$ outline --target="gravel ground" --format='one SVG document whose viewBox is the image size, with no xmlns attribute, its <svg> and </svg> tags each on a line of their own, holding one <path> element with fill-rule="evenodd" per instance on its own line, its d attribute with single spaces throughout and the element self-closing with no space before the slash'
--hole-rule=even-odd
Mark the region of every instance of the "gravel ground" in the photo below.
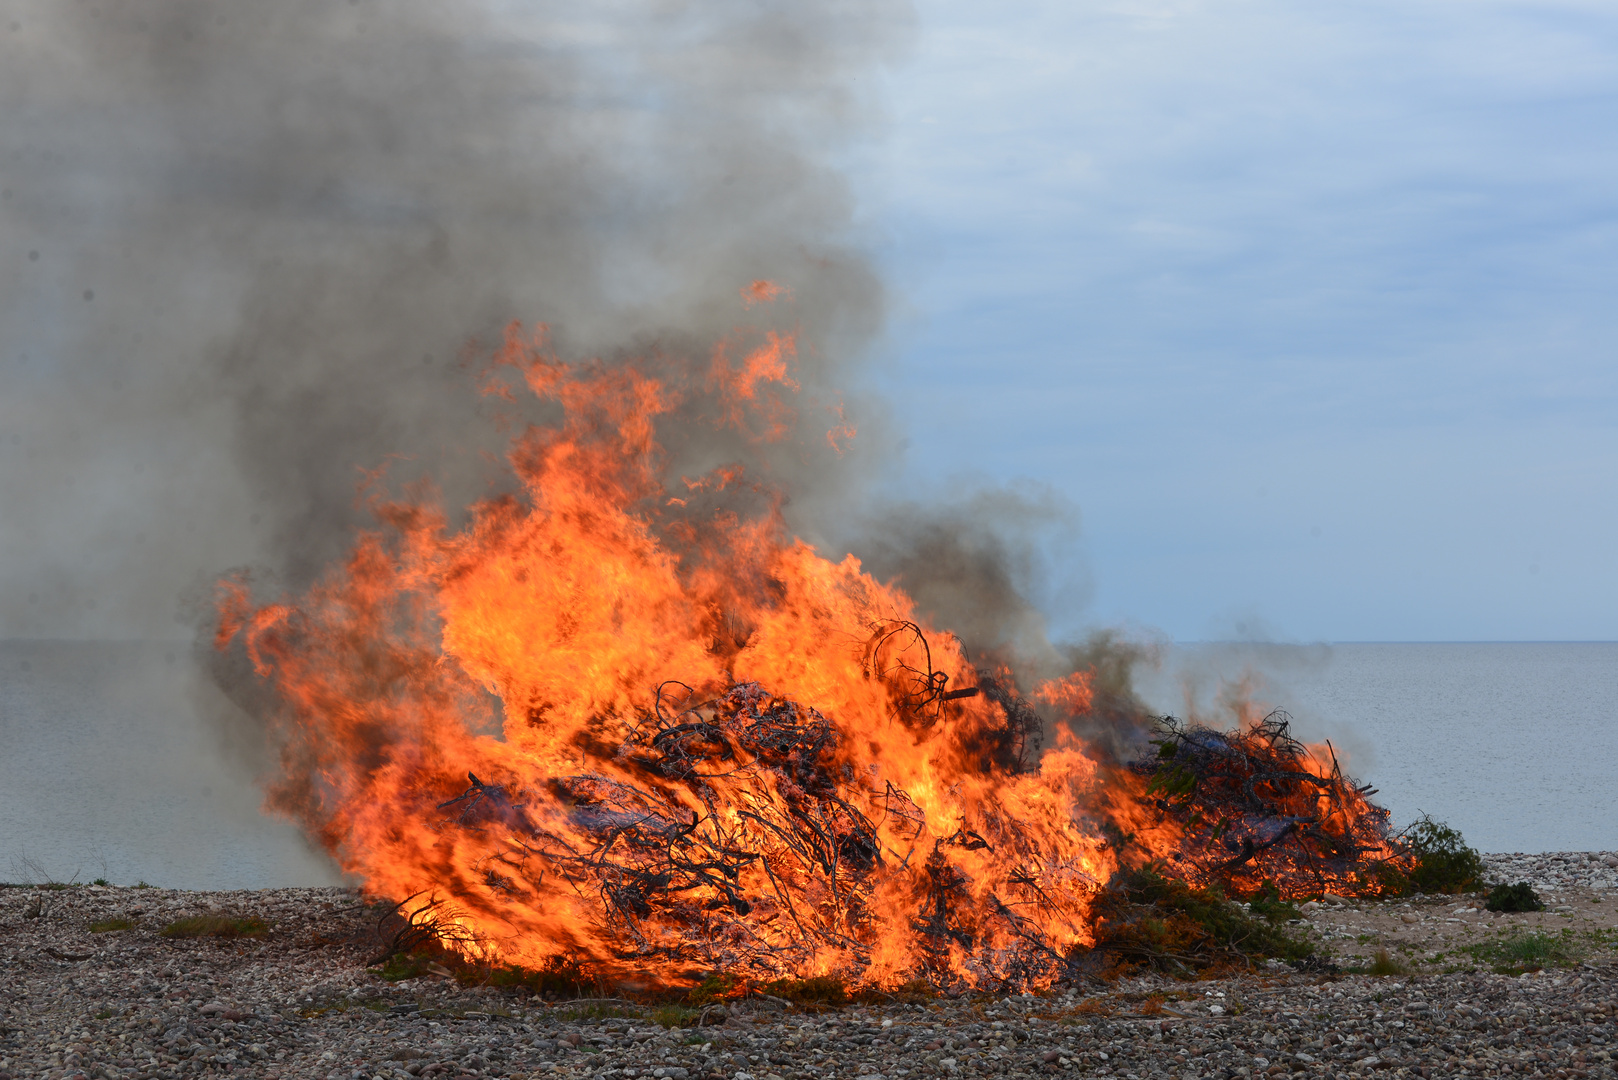
<svg viewBox="0 0 1618 1080">
<path fill-rule="evenodd" d="M 835 1080 L 839 1078 L 1101 1076 L 1128 1078 L 1271 1076 L 1618 1076 L 1618 918 L 1618 897 L 1605 882 L 1601 854 L 1488 857 L 1550 891 L 1557 912 L 1502 916 L 1466 912 L 1457 899 L 1316 905 L 1299 925 L 1345 965 L 1382 947 L 1409 972 L 1392 975 L 1298 973 L 1283 967 L 1197 983 L 1135 977 L 1077 992 L 857 1006 L 817 1013 L 744 1003 L 708 1012 L 703 1027 L 663 1029 L 650 1009 L 612 1001 L 551 1004 L 489 988 L 463 988 L 440 976 L 389 984 L 363 967 L 366 950 L 347 943 L 372 918 L 353 893 L 331 888 L 205 894 L 148 888 L 0 889 L 0 1078 L 174 1078 L 218 1073 L 271 1078 L 529 1077 L 678 1080 Z M 176 918 L 209 914 L 258 916 L 274 927 L 263 939 L 168 939 L 157 932 Z M 1561 956 L 1544 971 L 1519 976 L 1493 973 L 1488 951 L 1528 933 L 1560 943 Z M 134 923 L 128 930 L 90 930 L 113 918 Z"/>
</svg>

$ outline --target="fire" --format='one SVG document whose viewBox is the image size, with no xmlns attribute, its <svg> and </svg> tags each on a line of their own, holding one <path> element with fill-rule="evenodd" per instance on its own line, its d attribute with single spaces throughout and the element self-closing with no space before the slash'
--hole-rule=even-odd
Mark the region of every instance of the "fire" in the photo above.
<svg viewBox="0 0 1618 1080">
<path fill-rule="evenodd" d="M 1117 863 L 1081 809 L 1100 776 L 1094 760 L 1069 740 L 1034 758 L 1035 715 L 1002 678 L 979 676 L 956 638 L 924 624 L 905 593 L 868 575 L 853 556 L 831 561 L 784 529 L 768 480 L 733 462 L 701 476 L 673 478 L 658 425 L 676 412 L 762 443 L 783 439 L 794 423 L 796 341 L 790 333 L 739 334 L 715 348 L 705 365 L 566 363 L 550 352 L 544 335 L 512 329 L 495 359 L 562 419 L 520 432 L 508 453 L 521 493 L 480 503 L 460 529 L 425 495 L 376 505 L 381 527 L 358 538 L 350 557 L 303 596 L 260 607 L 243 579 L 221 587 L 219 645 L 239 644 L 277 691 L 281 776 L 270 789 L 270 806 L 299 820 L 370 893 L 395 898 L 424 893 L 445 899 L 468 947 L 531 966 L 561 955 L 586 960 L 602 972 L 675 981 L 709 969 L 762 978 L 829 974 L 888 987 L 918 977 L 964 986 L 1049 984 L 1071 951 L 1092 941 L 1090 903 Z M 1082 672 L 1041 690 L 1042 699 L 1073 709 L 1089 701 Z M 839 408 L 827 440 L 835 448 L 854 435 Z M 742 291 L 750 307 L 782 291 L 758 281 Z"/>
<path fill-rule="evenodd" d="M 241 649 L 276 691 L 272 723 L 283 761 L 268 804 L 300 822 L 374 896 L 423 896 L 457 948 L 531 967 L 564 957 L 616 977 L 677 983 L 715 970 L 746 978 L 832 976 L 891 988 L 917 978 L 957 987 L 1046 986 L 1068 972 L 1078 950 L 1094 944 L 1097 893 L 1117 870 L 1150 862 L 1187 881 L 1251 892 L 1272 881 L 1286 894 L 1378 891 L 1380 867 L 1402 865 L 1386 817 L 1327 755 L 1298 744 L 1275 715 L 1226 733 L 1160 721 L 1157 758 L 1127 765 L 1086 747 L 1063 721 L 1088 716 L 1097 700 L 1094 673 L 1081 669 L 1032 689 L 1045 718 L 1017 693 L 1011 671 L 977 671 L 957 638 L 926 624 L 900 587 L 873 579 L 853 556 L 831 561 L 786 530 L 769 475 L 736 460 L 682 476 L 663 436 L 671 426 L 712 428 L 754 447 L 782 443 L 798 425 L 795 335 L 737 330 L 699 362 L 564 363 L 538 333 L 510 328 L 486 391 L 516 403 L 512 379 L 559 418 L 518 433 L 507 456 L 520 491 L 476 505 L 460 528 L 425 493 L 374 505 L 380 527 L 359 537 L 349 558 L 301 597 L 259 606 L 244 578 L 221 585 L 217 644 Z M 838 454 L 856 433 L 838 404 L 826 440 Z M 741 291 L 748 308 L 785 293 L 766 281 Z"/>
</svg>

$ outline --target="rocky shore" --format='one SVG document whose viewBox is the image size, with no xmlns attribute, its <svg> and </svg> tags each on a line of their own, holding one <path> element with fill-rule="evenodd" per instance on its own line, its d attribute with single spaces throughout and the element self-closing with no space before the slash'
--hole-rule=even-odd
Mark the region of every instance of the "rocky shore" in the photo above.
<svg viewBox="0 0 1618 1080">
<path fill-rule="evenodd" d="M 1618 1076 L 1618 855 L 1611 853 L 1488 856 L 1497 872 L 1542 888 L 1550 909 L 1535 914 L 1491 915 L 1465 897 L 1312 905 L 1295 930 L 1312 935 L 1341 970 L 1294 971 L 1283 966 L 1192 982 L 1149 976 L 1048 994 L 882 1002 L 814 1012 L 758 998 L 693 1015 L 615 1000 L 548 1002 L 491 987 L 464 987 L 440 975 L 390 983 L 365 965 L 369 950 L 353 942 L 375 916 L 353 893 L 330 888 L 203 894 L 144 887 L 0 888 L 0 1080 L 230 1076 L 332 1080 L 515 1077 L 605 1080 L 883 1080 L 916 1077 L 1104 1076 L 1130 1080 L 1298 1075 L 1304 1077 Z M 270 928 L 262 938 L 164 937 L 161 930 L 187 917 L 259 919 Z M 1349 973 L 1370 963 L 1389 974 Z"/>
</svg>

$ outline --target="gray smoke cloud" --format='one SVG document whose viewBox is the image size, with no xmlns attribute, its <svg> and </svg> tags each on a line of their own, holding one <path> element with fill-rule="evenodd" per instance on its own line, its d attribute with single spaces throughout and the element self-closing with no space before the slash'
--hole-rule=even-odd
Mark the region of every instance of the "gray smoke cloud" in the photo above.
<svg viewBox="0 0 1618 1080">
<path fill-rule="evenodd" d="M 97 637 L 179 635 L 192 617 L 176 603 L 236 564 L 262 564 L 294 587 L 340 554 L 365 514 L 354 498 L 361 471 L 387 464 L 392 479 L 432 476 L 452 507 L 490 490 L 503 441 L 461 360 L 471 340 L 493 346 L 507 320 L 551 323 L 558 349 L 571 356 L 704 348 L 748 317 L 736 290 L 765 277 L 792 291 L 785 319 L 801 328 L 804 409 L 845 402 L 861 433 L 842 458 L 816 444 L 829 422 L 761 462 L 793 492 L 788 522 L 804 536 L 889 447 L 879 408 L 861 398 L 862 374 L 882 327 L 885 299 L 856 233 L 859 206 L 838 161 L 881 127 L 871 76 L 903 53 L 912 16 L 901 2 L 496 3 L 491 0 L 5 0 L 0 22 L 0 507 L 0 635 Z M 674 450 L 698 468 L 730 450 L 695 440 Z"/>
<path fill-rule="evenodd" d="M 948 627 L 969 644 L 980 664 L 1015 661 L 1020 672 L 1028 679 L 1057 677 L 1071 670 L 1062 651 L 1050 642 L 1045 609 L 1048 605 L 1081 605 L 1087 600 L 1088 580 L 1063 580 L 1079 563 L 1071 544 L 1079 529 L 1078 511 L 1055 493 L 1044 488 L 969 486 L 948 500 L 926 502 L 910 500 L 876 505 L 859 523 L 858 538 L 853 541 L 867 569 L 880 579 L 898 581 L 931 623 Z"/>
</svg>

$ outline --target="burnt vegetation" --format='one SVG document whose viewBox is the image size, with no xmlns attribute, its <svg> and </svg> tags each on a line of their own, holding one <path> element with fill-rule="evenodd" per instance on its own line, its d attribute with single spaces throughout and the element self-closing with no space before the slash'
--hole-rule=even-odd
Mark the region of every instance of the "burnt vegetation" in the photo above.
<svg viewBox="0 0 1618 1080">
<path fill-rule="evenodd" d="M 976 988 L 1085 982 L 1143 967 L 1189 978 L 1279 961 L 1301 968 L 1328 967 L 1288 925 L 1302 916 L 1294 902 L 1331 893 L 1368 897 L 1476 889 L 1483 864 L 1455 830 L 1426 817 L 1399 834 L 1366 786 L 1345 775 L 1329 743 L 1320 755 L 1292 736 L 1290 716 L 1279 710 L 1244 728 L 1223 731 L 1164 717 L 1152 721 L 1151 755 L 1116 768 L 1129 776 L 1131 820 L 1178 841 L 1169 857 L 1154 857 L 1143 839 L 1114 823 L 1110 832 L 1122 869 L 1110 882 L 1092 882 L 1094 942 L 1059 950 L 1040 921 L 1049 899 L 1035 874 L 1013 871 L 984 904 L 973 904 L 972 883 L 952 855 L 1019 843 L 1017 822 L 996 819 L 925 841 L 925 814 L 906 792 L 891 785 L 856 806 L 836 724 L 813 707 L 774 696 L 757 683 L 738 683 L 712 698 L 673 680 L 662 684 L 616 754 L 630 768 L 613 777 L 586 772 L 549 778 L 542 793 L 468 776 L 469 787 L 439 805 L 448 827 L 498 831 L 505 843 L 478 868 L 491 894 L 522 895 L 542 872 L 560 876 L 612 925 L 628 969 L 663 971 L 655 992 L 686 1009 L 753 994 L 807 1007 L 833 1006 L 861 993 L 928 995 L 968 991 L 950 957 L 997 946 L 997 966 Z M 893 720 L 925 738 L 955 701 L 983 695 L 1002 722 L 975 732 L 965 751 L 982 774 L 1015 774 L 1036 769 L 1042 719 L 1002 676 L 980 670 L 975 687 L 953 687 L 933 667 L 925 638 L 913 622 L 883 624 L 865 645 L 865 673 L 888 688 Z M 537 970 L 471 961 L 485 945 L 468 937 L 446 901 L 415 896 L 385 916 L 376 962 L 392 980 L 437 975 L 561 999 L 604 994 L 621 983 L 626 965 L 558 955 Z M 869 875 L 881 867 L 905 869 L 914 883 L 913 930 L 928 956 L 918 980 L 897 991 L 862 990 L 857 975 L 800 980 L 793 975 L 815 951 L 830 947 L 854 958 L 854 973 L 871 950 L 877 915 L 866 908 Z M 540 797 L 567 808 L 568 830 L 548 829 L 529 807 Z"/>
</svg>

